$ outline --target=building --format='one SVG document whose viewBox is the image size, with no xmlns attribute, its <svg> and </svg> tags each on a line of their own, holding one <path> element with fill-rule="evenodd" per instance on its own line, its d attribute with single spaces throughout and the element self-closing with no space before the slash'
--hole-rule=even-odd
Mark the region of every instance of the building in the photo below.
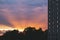
<svg viewBox="0 0 60 40">
<path fill-rule="evenodd" d="M 60 1 L 60 0 L 48 0 L 48 11 L 49 9 L 48 14 L 48 40 L 60 40 L 60 3 L 59 5 Z"/>
</svg>

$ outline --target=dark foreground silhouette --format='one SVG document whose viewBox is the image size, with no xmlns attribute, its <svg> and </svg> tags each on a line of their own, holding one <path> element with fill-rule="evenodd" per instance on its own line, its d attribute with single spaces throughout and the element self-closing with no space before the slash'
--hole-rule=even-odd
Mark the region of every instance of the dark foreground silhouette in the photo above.
<svg viewBox="0 0 60 40">
<path fill-rule="evenodd" d="M 17 31 L 19 30 L 7 31 L 2 37 L 1 35 L 0 40 L 47 40 L 48 31 L 47 33 L 48 30 L 47 30 L 43 32 L 41 28 L 38 30 L 34 29 L 36 28 L 27 27 L 29 28 L 24 28 L 26 29 L 22 32 Z"/>
</svg>

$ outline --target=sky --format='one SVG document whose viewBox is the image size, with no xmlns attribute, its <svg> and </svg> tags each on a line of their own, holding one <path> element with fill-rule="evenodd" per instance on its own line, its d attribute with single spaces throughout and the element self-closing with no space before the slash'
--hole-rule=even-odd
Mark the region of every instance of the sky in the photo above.
<svg viewBox="0 0 60 40">
<path fill-rule="evenodd" d="M 4 27 L 8 26 L 9 27 L 20 29 L 25 29 L 27 27 L 32 26 L 30 27 L 35 27 L 36 29 L 41 28 L 44 30 L 45 30 L 49 27 L 47 26 L 48 24 L 48 0 L 0 0 L 0 25 L 5 25 Z M 0 27 L 1 29 L 1 26 Z"/>
</svg>

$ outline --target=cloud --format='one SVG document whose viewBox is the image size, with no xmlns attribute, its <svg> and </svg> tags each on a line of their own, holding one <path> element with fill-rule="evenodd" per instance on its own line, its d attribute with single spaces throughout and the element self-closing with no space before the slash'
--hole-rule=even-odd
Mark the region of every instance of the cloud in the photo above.
<svg viewBox="0 0 60 40">
<path fill-rule="evenodd" d="M 12 27 L 20 28 L 24 28 L 23 29 L 28 26 L 36 26 L 36 28 L 42 27 L 40 28 L 46 28 L 47 26 L 48 21 L 47 20 L 48 12 L 46 11 L 48 11 L 47 7 L 48 9 L 47 4 L 47 0 L 33 0 L 35 1 L 31 0 L 7 0 L 9 1 L 5 0 L 1 0 L 1 1 L 3 4 L 0 3 L 0 15 L 1 13 L 0 17 L 1 15 L 0 20 L 1 18 L 0 22 L 3 24 L 7 23 L 5 24 L 8 25 L 14 25 Z M 4 20 L 6 22 L 3 22 Z M 3 21 L 1 21 L 2 19 Z M 9 5 L 8 6 L 8 4 L 9 4 Z M 41 26 L 41 24 L 42 24 L 42 25 Z"/>
<path fill-rule="evenodd" d="M 48 4 L 48 0 L 26 0 L 25 3 L 26 4 L 30 6 L 46 6 Z"/>
<path fill-rule="evenodd" d="M 0 4 L 16 4 L 16 0 L 0 0 Z"/>
<path fill-rule="evenodd" d="M 12 24 L 10 24 L 8 20 L 0 13 L 0 24 L 7 25 L 8 26 L 12 26 Z"/>
</svg>

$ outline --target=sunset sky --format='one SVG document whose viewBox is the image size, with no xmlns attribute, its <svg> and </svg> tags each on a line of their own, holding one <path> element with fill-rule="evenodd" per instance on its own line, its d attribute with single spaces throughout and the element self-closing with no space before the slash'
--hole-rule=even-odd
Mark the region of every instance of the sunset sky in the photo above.
<svg viewBox="0 0 60 40">
<path fill-rule="evenodd" d="M 1 29 L 1 25 L 6 25 L 4 27 L 8 26 L 9 27 L 20 29 L 22 29 L 22 30 L 27 27 L 32 26 L 30 27 L 35 27 L 36 29 L 40 28 L 44 29 L 44 30 L 48 28 L 47 24 L 48 26 L 48 0 L 0 0 L 0 27 Z"/>
</svg>

